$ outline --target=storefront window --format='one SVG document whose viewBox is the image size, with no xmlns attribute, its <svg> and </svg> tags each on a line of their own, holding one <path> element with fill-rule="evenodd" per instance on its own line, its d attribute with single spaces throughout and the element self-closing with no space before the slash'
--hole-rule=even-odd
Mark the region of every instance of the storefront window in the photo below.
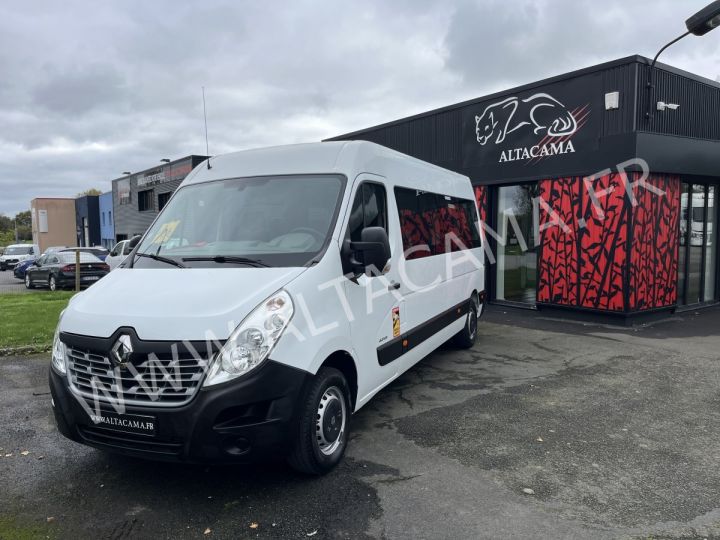
<svg viewBox="0 0 720 540">
<path fill-rule="evenodd" d="M 717 224 L 718 216 L 717 207 L 715 204 L 717 192 L 717 186 L 709 186 L 707 198 L 707 214 L 706 218 L 707 224 L 705 238 L 705 260 L 704 301 L 713 301 L 716 297 L 716 276 L 717 254 L 717 240 L 716 236 L 718 231 Z"/>
<path fill-rule="evenodd" d="M 718 212 L 715 203 L 718 187 L 714 185 L 688 184 L 683 183 L 682 187 L 678 284 L 678 296 L 680 304 L 690 305 L 717 300 L 716 286 L 717 280 L 717 248 Z"/>
<path fill-rule="evenodd" d="M 537 217 L 533 209 L 533 200 L 538 194 L 537 184 L 525 184 L 527 185 L 505 186 L 498 188 L 497 225 L 497 233 L 499 237 L 496 256 L 496 278 L 495 297 L 499 300 L 535 304 L 536 300 L 537 272 L 537 260 L 535 239 L 538 228 Z"/>
<path fill-rule="evenodd" d="M 688 228 L 690 232 L 689 237 L 687 287 L 687 304 L 693 304 L 702 301 L 701 294 L 702 265 L 704 240 L 703 235 L 705 220 L 705 186 L 696 184 L 692 186 L 692 196 L 690 200 L 689 219 Z"/>
</svg>

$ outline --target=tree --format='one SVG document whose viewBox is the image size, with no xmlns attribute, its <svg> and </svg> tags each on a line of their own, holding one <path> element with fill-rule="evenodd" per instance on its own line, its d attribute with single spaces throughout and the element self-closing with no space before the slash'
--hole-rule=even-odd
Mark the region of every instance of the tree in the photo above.
<svg viewBox="0 0 720 540">
<path fill-rule="evenodd" d="M 15 223 L 17 230 L 17 236 L 19 241 L 32 241 L 32 227 L 31 214 L 30 210 L 26 210 L 15 215 Z"/>
<path fill-rule="evenodd" d="M 5 214 L 0 214 L 0 234 L 10 231 L 14 230 L 14 225 L 13 221 L 10 217 L 3 215 Z"/>
<path fill-rule="evenodd" d="M 91 189 L 86 190 L 78 194 L 77 197 L 78 198 L 86 196 L 98 196 L 102 194 L 102 191 L 99 190 L 95 188 L 91 188 Z"/>
</svg>

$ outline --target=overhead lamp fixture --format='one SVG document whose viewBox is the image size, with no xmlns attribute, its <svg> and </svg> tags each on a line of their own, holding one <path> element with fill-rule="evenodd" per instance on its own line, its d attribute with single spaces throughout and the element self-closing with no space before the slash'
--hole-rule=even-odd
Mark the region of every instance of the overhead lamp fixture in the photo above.
<svg viewBox="0 0 720 540">
<path fill-rule="evenodd" d="M 687 32 L 671 41 L 661 48 L 656 55 L 651 63 L 647 86 L 648 90 L 648 101 L 646 117 L 649 122 L 652 118 L 651 111 L 651 105 L 653 101 L 653 97 L 652 92 L 654 88 L 652 82 L 652 78 L 658 57 L 669 47 L 689 35 L 703 36 L 720 25 L 720 0 L 716 0 L 686 20 L 686 24 Z"/>
</svg>

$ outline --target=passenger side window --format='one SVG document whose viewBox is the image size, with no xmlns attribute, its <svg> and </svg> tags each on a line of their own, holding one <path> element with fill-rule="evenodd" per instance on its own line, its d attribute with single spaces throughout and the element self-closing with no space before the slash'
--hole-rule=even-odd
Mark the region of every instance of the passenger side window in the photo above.
<svg viewBox="0 0 720 540">
<path fill-rule="evenodd" d="M 455 251 L 480 247 L 480 235 L 473 201 L 427 192 L 397 187 L 395 191 L 406 261 L 446 253 L 448 249 Z"/>
<path fill-rule="evenodd" d="M 347 236 L 352 241 L 360 241 L 361 232 L 363 228 L 370 227 L 381 227 L 388 231 L 387 206 L 386 194 L 384 186 L 374 183 L 366 182 L 361 185 L 356 194 L 352 208 L 348 225 Z"/>
</svg>

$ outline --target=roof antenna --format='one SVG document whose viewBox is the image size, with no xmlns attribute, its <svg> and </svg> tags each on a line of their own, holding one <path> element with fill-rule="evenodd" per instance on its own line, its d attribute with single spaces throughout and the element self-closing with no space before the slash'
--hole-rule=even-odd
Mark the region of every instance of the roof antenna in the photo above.
<svg viewBox="0 0 720 540">
<path fill-rule="evenodd" d="M 205 88 L 203 85 L 202 90 L 203 102 L 204 122 L 205 128 L 206 150 L 206 155 L 208 156 L 207 163 L 207 169 L 211 169 L 210 161 L 209 146 L 208 140 L 207 117 L 206 111 L 205 94 Z"/>
</svg>

